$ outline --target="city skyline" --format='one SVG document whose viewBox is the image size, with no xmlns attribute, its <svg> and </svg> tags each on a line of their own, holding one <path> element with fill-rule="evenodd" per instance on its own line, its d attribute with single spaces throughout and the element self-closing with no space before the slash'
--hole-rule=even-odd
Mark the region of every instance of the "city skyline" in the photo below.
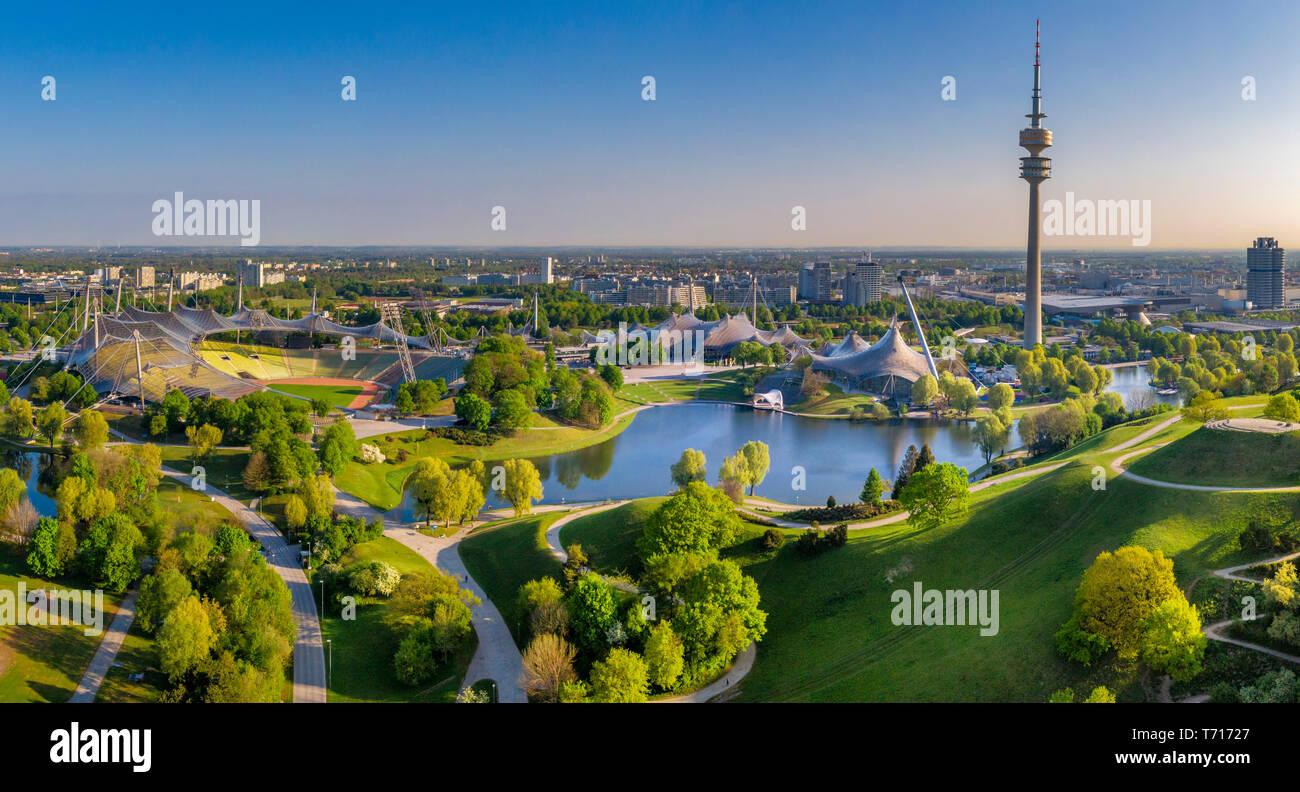
<svg viewBox="0 0 1300 792">
<path fill-rule="evenodd" d="M 1106 4 L 1085 9 L 1025 3 L 989 10 L 940 3 L 902 10 L 828 6 L 793 15 L 776 7 L 668 12 L 656 9 L 421 9 L 395 22 L 379 10 L 323 9 L 292 20 L 268 10 L 266 24 L 247 34 L 204 29 L 184 10 L 159 19 L 128 10 L 113 18 L 91 9 L 54 23 L 16 22 L 19 35 L 0 51 L 0 92 L 11 121 L 4 134 L 7 180 L 0 192 L 0 240 L 9 245 L 146 245 L 179 241 L 150 235 L 150 205 L 179 191 L 201 199 L 260 199 L 264 246 L 317 245 L 908 247 L 1015 248 L 1023 235 L 1023 188 L 1006 162 L 1020 153 L 1007 140 L 1023 110 L 1030 24 L 1042 16 L 1046 107 L 1067 144 L 1042 199 L 1151 200 L 1152 249 L 1237 249 L 1256 236 L 1296 237 L 1297 200 L 1284 188 L 1300 171 L 1283 135 L 1296 115 L 1296 67 L 1281 54 L 1254 45 L 1257 16 L 1220 14 L 1210 4 L 1175 17 L 1174 10 Z M 1043 250 L 1126 249 L 1126 237 L 1044 237 Z M 1300 13 L 1283 5 L 1261 6 L 1276 36 L 1298 28 Z M 340 79 L 357 77 L 357 102 L 341 101 Z M 41 102 L 41 77 L 57 78 L 56 101 Z M 507 231 L 491 231 L 492 207 L 507 208 Z M 656 76 L 656 101 L 641 101 L 644 75 Z M 795 205 L 807 209 L 807 231 L 789 227 Z M 954 102 L 941 99 L 946 76 L 956 77 Z M 1246 76 L 1256 81 L 1257 99 L 1242 99 Z M 725 29 L 726 45 L 709 45 Z"/>
</svg>

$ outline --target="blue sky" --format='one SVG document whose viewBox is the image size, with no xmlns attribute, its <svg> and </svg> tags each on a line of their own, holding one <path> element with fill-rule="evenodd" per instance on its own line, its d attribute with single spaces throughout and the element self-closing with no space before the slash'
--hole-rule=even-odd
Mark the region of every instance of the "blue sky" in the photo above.
<svg viewBox="0 0 1300 792">
<path fill-rule="evenodd" d="M 1293 142 L 1300 113 L 1300 60 L 1293 55 L 1300 12 L 1292 3 L 696 3 L 316 3 L 155 4 L 130 10 L 95 4 L 30 4 L 9 11 L 0 54 L 0 244 L 150 244 L 151 203 L 181 189 L 188 197 L 261 199 L 263 244 L 920 245 L 1023 245 L 1026 190 L 1017 177 L 1017 134 L 1029 109 L 1034 18 L 1042 17 L 1046 125 L 1055 132 L 1054 175 L 1043 196 L 1152 200 L 1153 247 L 1242 247 L 1255 235 L 1300 238 L 1300 157 Z M 358 78 L 358 101 L 340 100 L 342 75 Z M 790 208 L 807 207 L 808 231 L 790 230 Z M 1126 240 L 1071 238 L 1063 247 L 1114 246 Z M 493 205 L 507 207 L 507 231 L 489 230 Z M 57 78 L 57 101 L 40 101 L 43 75 Z M 939 100 L 944 75 L 957 78 L 957 101 Z M 657 101 L 641 101 L 641 77 L 657 80 Z M 1241 78 L 1255 77 L 1258 100 L 1242 101 Z"/>
</svg>

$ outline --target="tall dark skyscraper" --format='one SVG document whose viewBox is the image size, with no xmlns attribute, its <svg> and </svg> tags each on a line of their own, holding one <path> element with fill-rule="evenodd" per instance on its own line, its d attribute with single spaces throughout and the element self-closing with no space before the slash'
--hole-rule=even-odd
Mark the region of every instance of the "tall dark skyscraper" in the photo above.
<svg viewBox="0 0 1300 792">
<path fill-rule="evenodd" d="M 1256 239 L 1253 245 L 1247 249 L 1247 299 L 1256 308 L 1274 309 L 1285 307 L 1285 250 L 1279 246 L 1274 238 L 1262 237 Z"/>
<path fill-rule="evenodd" d="M 1025 116 L 1031 120 L 1030 126 L 1019 132 L 1019 144 L 1029 152 L 1029 156 L 1021 158 L 1021 178 L 1029 183 L 1028 235 L 1024 311 L 1024 348 L 1031 348 L 1042 341 L 1041 314 L 1041 254 L 1040 250 L 1041 212 L 1039 185 L 1050 177 L 1051 159 L 1039 155 L 1052 145 L 1052 132 L 1041 126 L 1041 119 L 1047 117 L 1041 111 L 1041 93 L 1038 26 L 1036 21 L 1034 84 L 1032 96 L 1032 113 Z"/>
</svg>

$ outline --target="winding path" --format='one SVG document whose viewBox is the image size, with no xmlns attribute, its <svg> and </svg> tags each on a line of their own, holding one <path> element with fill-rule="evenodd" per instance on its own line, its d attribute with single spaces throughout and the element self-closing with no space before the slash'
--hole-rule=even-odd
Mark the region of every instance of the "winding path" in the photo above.
<svg viewBox="0 0 1300 792">
<path fill-rule="evenodd" d="M 1187 484 L 1157 480 L 1134 473 L 1125 468 L 1124 463 L 1130 458 L 1163 447 L 1169 443 L 1162 443 L 1132 451 L 1116 458 L 1109 463 L 1112 471 L 1133 481 L 1145 485 L 1178 490 L 1207 492 L 1262 493 L 1277 493 L 1300 492 L 1300 486 L 1259 488 Z M 1261 645 L 1229 637 L 1223 631 L 1235 624 L 1236 619 L 1229 619 L 1203 626 L 1203 632 L 1208 638 L 1266 654 L 1291 663 L 1300 664 L 1300 656 L 1286 653 Z M 1254 583 L 1260 583 L 1258 579 L 1246 577 L 1237 573 L 1258 566 L 1279 563 L 1300 558 L 1300 551 L 1280 556 L 1212 571 L 1213 576 L 1227 580 Z M 1106 450 L 1112 452 L 1129 448 L 1181 419 L 1180 414 L 1129 441 Z M 1236 405 L 1228 409 L 1243 409 L 1257 405 Z M 1200 697 L 1192 697 L 1197 700 L 1207 700 Z"/>
</svg>

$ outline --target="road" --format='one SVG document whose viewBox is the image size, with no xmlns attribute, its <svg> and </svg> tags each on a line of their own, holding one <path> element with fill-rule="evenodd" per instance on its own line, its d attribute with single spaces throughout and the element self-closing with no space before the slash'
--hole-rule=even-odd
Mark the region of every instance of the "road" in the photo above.
<svg viewBox="0 0 1300 792">
<path fill-rule="evenodd" d="M 318 612 L 310 585 L 298 559 L 299 545 L 289 545 L 270 522 L 242 503 L 209 484 L 204 492 L 232 513 L 262 545 L 268 563 L 284 581 L 291 594 L 292 609 L 297 631 L 294 648 L 293 703 L 326 703 L 326 667 Z M 162 465 L 161 472 L 189 487 L 190 476 Z"/>
</svg>

